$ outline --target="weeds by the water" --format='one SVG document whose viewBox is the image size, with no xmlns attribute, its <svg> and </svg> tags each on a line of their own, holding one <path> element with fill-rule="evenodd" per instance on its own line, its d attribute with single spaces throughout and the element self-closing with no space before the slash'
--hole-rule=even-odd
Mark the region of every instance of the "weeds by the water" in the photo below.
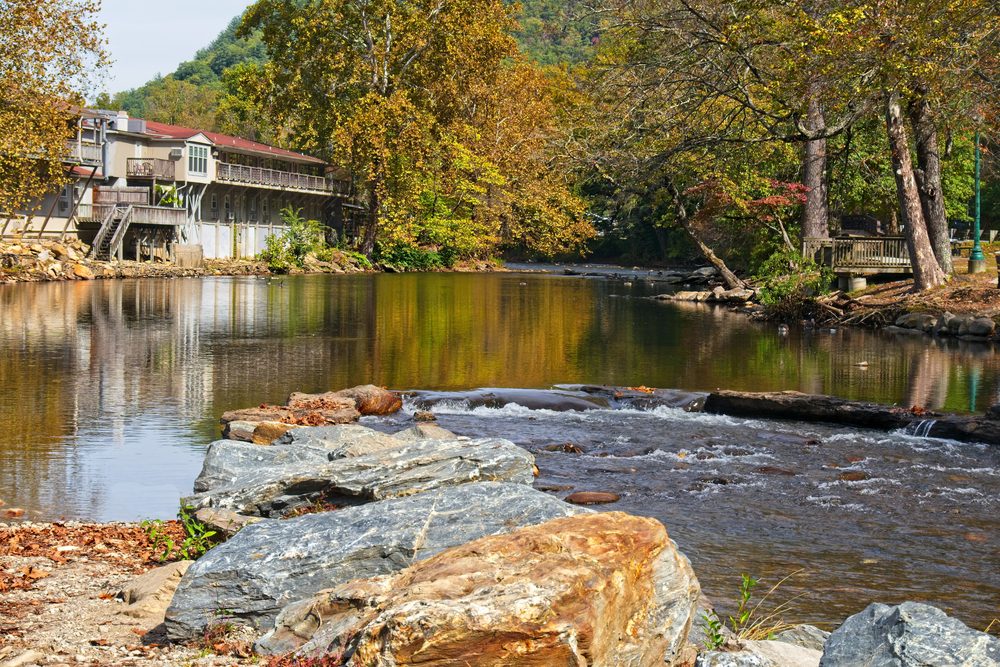
<svg viewBox="0 0 1000 667">
<path fill-rule="evenodd" d="M 995 624 L 998 626 L 998 634 L 1000 634 L 1000 619 L 995 618 L 991 622 L 986 628 L 984 632 L 988 634 Z"/>
<path fill-rule="evenodd" d="M 758 580 L 747 574 L 742 574 L 742 579 L 739 589 L 739 602 L 735 616 L 728 617 L 730 631 L 735 639 L 744 640 L 762 640 L 773 639 L 774 635 L 794 626 L 780 619 L 780 614 L 787 610 L 790 603 L 802 596 L 796 596 L 776 606 L 765 615 L 761 607 L 786 580 L 801 571 L 801 569 L 787 575 L 775 584 L 756 604 L 751 607 L 752 587 L 758 584 Z M 725 625 L 712 610 L 709 615 L 702 616 L 706 623 L 706 648 L 713 650 L 720 648 L 727 640 L 723 632 Z"/>
<path fill-rule="evenodd" d="M 190 512 L 195 508 L 188 506 L 183 508 L 177 513 L 184 529 L 185 539 L 175 551 L 175 542 L 164 529 L 164 522 L 159 519 L 146 519 L 140 524 L 153 544 L 153 553 L 163 549 L 158 559 L 161 563 L 175 555 L 184 560 L 196 560 L 214 546 L 212 539 L 216 534 L 215 530 L 210 530 L 208 526 L 196 520 Z"/>
</svg>

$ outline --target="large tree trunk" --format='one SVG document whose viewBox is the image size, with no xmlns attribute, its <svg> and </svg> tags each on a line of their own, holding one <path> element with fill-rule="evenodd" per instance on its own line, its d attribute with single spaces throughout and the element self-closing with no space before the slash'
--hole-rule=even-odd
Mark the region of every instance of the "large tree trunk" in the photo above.
<svg viewBox="0 0 1000 667">
<path fill-rule="evenodd" d="M 724 262 L 703 242 L 692 227 L 679 193 L 673 183 L 669 183 L 668 187 L 671 194 L 678 221 L 690 239 L 699 250 L 702 255 L 718 272 L 729 289 L 746 289 L 746 284 L 727 268 Z"/>
<path fill-rule="evenodd" d="M 946 282 L 946 276 L 940 267 L 933 251 L 927 231 L 922 210 L 922 206 L 913 171 L 908 142 L 901 112 L 898 92 L 894 91 L 888 95 L 886 107 L 886 124 L 902 222 L 905 226 L 905 232 L 915 286 L 919 292 Z"/>
<path fill-rule="evenodd" d="M 369 195 L 367 217 L 362 237 L 360 252 L 370 259 L 373 252 L 377 234 L 379 207 L 380 203 L 378 191 L 378 184 L 375 182 L 368 183 Z"/>
<path fill-rule="evenodd" d="M 947 274 L 953 273 L 950 241 L 941 178 L 940 157 L 938 147 L 937 129 L 931 115 L 930 105 L 924 94 L 924 89 L 918 87 L 919 96 L 909 105 L 909 116 L 913 128 L 919 169 L 915 174 L 927 230 L 935 256 L 942 270 Z"/>
<path fill-rule="evenodd" d="M 803 210 L 802 223 L 802 238 L 829 238 L 828 184 L 826 179 L 827 143 L 825 138 L 807 141 L 805 145 L 803 169 L 803 185 L 809 189 Z M 815 86 L 811 86 L 806 123 L 809 130 L 817 131 L 825 129 L 825 121 L 819 101 L 818 92 Z"/>
</svg>

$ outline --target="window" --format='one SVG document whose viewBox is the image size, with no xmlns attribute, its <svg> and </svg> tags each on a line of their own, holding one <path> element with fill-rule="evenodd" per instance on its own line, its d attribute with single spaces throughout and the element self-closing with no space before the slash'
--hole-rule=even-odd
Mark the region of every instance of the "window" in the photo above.
<svg viewBox="0 0 1000 667">
<path fill-rule="evenodd" d="M 195 174 L 207 174 L 208 168 L 208 148 L 203 146 L 188 146 L 188 153 L 189 160 L 188 169 L 189 172 Z"/>
</svg>

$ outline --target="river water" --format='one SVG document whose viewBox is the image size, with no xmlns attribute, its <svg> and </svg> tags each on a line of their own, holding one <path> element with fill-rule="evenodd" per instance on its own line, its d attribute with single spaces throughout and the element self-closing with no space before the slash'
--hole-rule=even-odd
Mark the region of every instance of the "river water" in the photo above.
<svg viewBox="0 0 1000 667">
<path fill-rule="evenodd" d="M 529 274 L 409 274 L 287 277 L 275 285 L 252 277 L 0 285 L 0 499 L 35 521 L 68 518 L 123 520 L 172 516 L 199 470 L 206 445 L 219 436 L 218 416 L 227 409 L 284 401 L 290 391 L 318 392 L 366 383 L 419 392 L 407 398 L 403 414 L 364 422 L 385 431 L 405 427 L 411 411 L 432 392 L 440 425 L 460 434 L 505 436 L 534 452 L 541 473 L 535 485 L 561 497 L 578 490 L 613 491 L 623 499 L 602 508 L 656 517 L 691 559 L 707 593 L 727 606 L 744 571 L 762 578 L 762 588 L 792 573 L 773 598 L 791 601 L 785 619 L 836 623 L 874 601 L 926 600 L 981 629 L 1000 614 L 999 450 L 895 433 L 703 415 L 674 408 L 564 412 L 509 403 L 499 408 L 468 403 L 468 389 L 498 387 L 573 392 L 572 384 L 642 385 L 692 391 L 789 389 L 951 411 L 981 411 L 996 401 L 1000 384 L 1000 358 L 992 345 L 842 329 L 807 331 L 794 326 L 788 335 L 711 305 L 663 303 L 641 298 L 668 289 L 663 283 Z M 567 443 L 584 453 L 547 450 Z"/>
</svg>

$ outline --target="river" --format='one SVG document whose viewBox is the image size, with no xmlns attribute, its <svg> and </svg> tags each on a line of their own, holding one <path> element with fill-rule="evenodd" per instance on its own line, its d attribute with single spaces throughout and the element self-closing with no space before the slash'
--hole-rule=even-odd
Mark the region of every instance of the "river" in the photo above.
<svg viewBox="0 0 1000 667">
<path fill-rule="evenodd" d="M 396 389 L 450 392 L 434 409 L 442 426 L 461 434 L 507 436 L 535 453 L 541 474 L 535 485 L 561 496 L 574 490 L 615 491 L 623 500 L 603 508 L 657 517 L 691 559 L 707 593 L 725 603 L 733 597 L 742 571 L 762 578 L 762 587 L 795 572 L 774 595 L 779 601 L 791 598 L 788 619 L 835 623 L 874 601 L 925 600 L 981 629 L 1000 613 L 999 451 L 993 448 L 846 428 L 708 416 L 676 409 L 573 412 L 468 406 L 463 392 L 483 386 L 551 390 L 553 386 L 592 383 L 671 388 L 690 391 L 789 389 L 951 411 L 983 411 L 1000 391 L 1000 358 L 992 345 L 846 329 L 809 331 L 794 326 L 788 335 L 714 305 L 665 303 L 639 298 L 670 289 L 662 283 L 530 274 L 409 274 L 286 277 L 273 283 L 252 277 L 24 284 L 0 287 L 0 501 L 26 510 L 26 520 L 81 518 L 105 521 L 171 517 L 199 470 L 206 445 L 219 436 L 218 416 L 227 409 L 283 401 L 291 391 L 317 392 L 370 382 Z M 405 427 L 417 394 L 398 416 L 364 422 L 386 430 Z M 546 446 L 575 443 L 583 454 L 546 451 Z"/>
</svg>

